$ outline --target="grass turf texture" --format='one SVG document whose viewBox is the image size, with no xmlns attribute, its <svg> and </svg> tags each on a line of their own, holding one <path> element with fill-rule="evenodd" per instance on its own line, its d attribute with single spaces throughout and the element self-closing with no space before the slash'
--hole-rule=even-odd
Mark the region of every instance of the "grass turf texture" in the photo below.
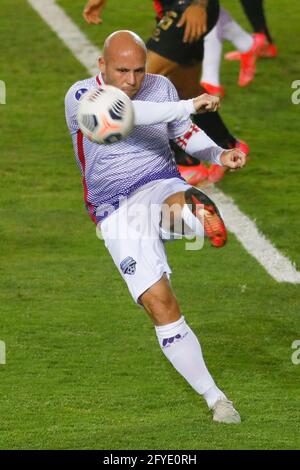
<svg viewBox="0 0 300 470">
<path fill-rule="evenodd" d="M 0 105 L 1 151 L 1 247 L 0 337 L 7 345 L 7 365 L 0 365 L 0 449 L 252 449 L 299 448 L 300 367 L 291 363 L 292 342 L 299 338 L 299 286 L 276 283 L 242 248 L 232 235 L 225 249 L 219 251 L 209 247 L 197 253 L 185 252 L 183 241 L 168 245 L 169 260 L 174 272 L 172 283 L 187 320 L 200 338 L 207 363 L 217 382 L 234 401 L 244 421 L 241 426 L 214 425 L 204 403 L 172 368 L 159 350 L 152 326 L 141 309 L 135 307 L 110 258 L 83 209 L 81 184 L 64 121 L 63 97 L 70 84 L 88 74 L 24 0 L 2 0 L 1 41 L 1 77 L 7 84 L 7 105 Z M 280 55 L 277 61 L 259 61 L 257 81 L 249 89 L 239 90 L 235 84 L 238 70 L 236 64 L 224 64 L 223 76 L 228 95 L 221 111 L 232 129 L 251 144 L 253 158 L 247 169 L 224 180 L 221 187 L 236 200 L 242 210 L 256 220 L 260 229 L 299 266 L 299 218 L 297 213 L 299 164 L 296 124 L 300 108 L 291 104 L 291 82 L 299 78 L 299 46 L 296 41 L 299 8 L 297 0 L 289 2 L 289 24 L 283 23 L 280 1 L 266 2 L 271 26 L 278 43 Z M 88 27 L 81 19 L 82 0 L 59 2 L 94 42 L 100 44 L 107 33 L 118 28 L 132 28 L 146 38 L 152 27 L 151 1 L 140 6 L 139 0 L 124 2 L 115 0 L 105 14 L 103 28 Z M 247 25 L 238 6 L 226 0 L 225 4 Z"/>
</svg>

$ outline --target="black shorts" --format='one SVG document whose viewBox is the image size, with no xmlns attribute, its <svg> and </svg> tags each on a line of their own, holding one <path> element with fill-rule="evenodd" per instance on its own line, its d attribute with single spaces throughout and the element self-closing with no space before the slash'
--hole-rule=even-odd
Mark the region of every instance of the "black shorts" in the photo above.
<svg viewBox="0 0 300 470">
<path fill-rule="evenodd" d="M 152 36 L 146 43 L 148 49 L 170 60 L 182 65 L 194 65 L 200 62 L 202 62 L 204 53 L 204 35 L 197 41 L 191 44 L 183 42 L 184 31 L 184 27 L 179 28 L 176 26 L 182 14 L 183 11 L 175 10 L 165 12 L 163 17 L 159 22 Z M 207 12 L 207 34 L 215 25 L 219 16 L 219 0 L 209 0 Z"/>
</svg>

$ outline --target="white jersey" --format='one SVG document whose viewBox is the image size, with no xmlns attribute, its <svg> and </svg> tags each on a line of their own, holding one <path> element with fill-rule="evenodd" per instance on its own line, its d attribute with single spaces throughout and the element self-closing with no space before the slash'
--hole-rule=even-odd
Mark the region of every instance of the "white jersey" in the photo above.
<svg viewBox="0 0 300 470">
<path fill-rule="evenodd" d="M 99 145 L 88 140 L 79 129 L 77 121 L 77 112 L 80 98 L 87 90 L 101 86 L 103 80 L 100 73 L 98 76 L 77 82 L 70 88 L 65 97 L 66 117 L 67 123 L 72 139 L 76 159 L 82 175 L 83 181 L 85 205 L 91 217 L 95 222 L 103 219 L 109 213 L 104 211 L 105 206 L 117 208 L 124 197 L 128 197 L 139 188 L 155 180 L 168 179 L 180 176 L 169 145 L 169 139 L 173 139 L 185 133 L 189 127 L 191 122 L 189 118 L 150 125 L 136 125 L 132 133 L 125 139 L 119 142 L 108 145 Z M 135 96 L 133 100 L 158 102 L 175 101 L 179 100 L 176 90 L 170 81 L 166 78 L 158 75 L 146 74 L 139 92 Z"/>
</svg>

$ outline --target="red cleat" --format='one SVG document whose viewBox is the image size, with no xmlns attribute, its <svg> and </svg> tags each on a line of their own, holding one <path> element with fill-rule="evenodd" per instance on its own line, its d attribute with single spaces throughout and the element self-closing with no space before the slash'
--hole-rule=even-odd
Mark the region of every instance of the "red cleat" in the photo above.
<svg viewBox="0 0 300 470">
<path fill-rule="evenodd" d="M 259 50 L 257 54 L 258 58 L 273 58 L 277 57 L 278 53 L 278 49 L 276 45 L 272 43 L 267 43 L 267 39 L 265 37 L 265 45 Z M 226 53 L 224 57 L 226 61 L 237 61 L 241 60 L 241 53 L 238 51 L 233 51 Z"/>
<path fill-rule="evenodd" d="M 268 47 L 267 40 L 266 36 L 262 33 L 255 33 L 251 36 L 253 36 L 254 43 L 250 51 L 246 52 L 247 55 L 251 50 L 252 50 L 255 45 L 256 47 L 256 56 L 259 57 L 263 57 L 263 53 L 265 52 Z M 235 51 L 231 51 L 225 54 L 224 56 L 225 60 L 232 61 L 237 61 L 241 60 L 242 55 L 244 54 L 237 50 Z"/>
<path fill-rule="evenodd" d="M 220 86 L 213 85 L 209 83 L 205 82 L 200 82 L 200 84 L 208 94 L 222 98 L 224 98 L 225 94 L 225 92 L 224 87 L 220 85 Z"/>
<path fill-rule="evenodd" d="M 244 87 L 253 81 L 255 75 L 256 69 L 256 61 L 259 54 L 263 47 L 265 47 L 265 34 L 257 33 L 252 35 L 254 40 L 253 45 L 249 51 L 241 54 L 240 65 L 240 72 L 238 82 L 239 86 Z"/>
<path fill-rule="evenodd" d="M 252 53 L 242 54 L 241 57 L 241 61 L 240 72 L 238 81 L 238 85 L 241 87 L 245 87 L 249 85 L 253 80 L 255 75 L 256 69 L 256 58 Z"/>
<path fill-rule="evenodd" d="M 207 179 L 208 175 L 208 168 L 201 163 L 199 165 L 191 166 L 177 165 L 178 169 L 181 175 L 187 182 L 189 185 L 194 186 L 203 181 Z"/>
</svg>

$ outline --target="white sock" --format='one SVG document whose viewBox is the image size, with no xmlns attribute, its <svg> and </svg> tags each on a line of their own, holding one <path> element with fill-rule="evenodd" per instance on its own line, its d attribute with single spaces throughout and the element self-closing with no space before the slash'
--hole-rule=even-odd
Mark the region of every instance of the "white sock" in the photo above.
<svg viewBox="0 0 300 470">
<path fill-rule="evenodd" d="M 204 56 L 202 66 L 202 71 L 201 82 L 209 83 L 215 86 L 220 86 L 220 69 L 223 45 L 223 41 L 220 37 L 218 30 L 218 23 L 207 35 L 204 40 Z"/>
<path fill-rule="evenodd" d="M 193 332 L 185 322 L 184 315 L 178 321 L 162 326 L 155 326 L 156 333 L 162 350 L 164 354 L 176 369 L 187 381 L 194 389 L 197 393 L 202 394 L 210 409 L 218 399 L 227 399 L 222 391 L 218 389 L 206 366 L 203 358 L 200 344 L 197 338 Z"/>
<path fill-rule="evenodd" d="M 221 8 L 218 23 L 218 30 L 221 40 L 227 39 L 242 53 L 247 52 L 250 50 L 253 44 L 253 37 L 247 32 L 235 21 L 233 19 L 228 12 Z"/>
</svg>

